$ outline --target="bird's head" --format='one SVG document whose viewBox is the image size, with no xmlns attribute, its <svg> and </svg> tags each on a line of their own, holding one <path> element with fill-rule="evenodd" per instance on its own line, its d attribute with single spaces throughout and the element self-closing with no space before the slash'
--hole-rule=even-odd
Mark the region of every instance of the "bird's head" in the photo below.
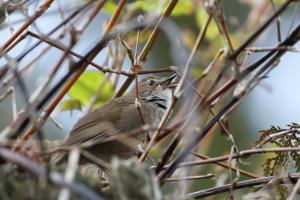
<svg viewBox="0 0 300 200">
<path fill-rule="evenodd" d="M 139 92 L 139 96 L 142 100 L 156 104 L 166 105 L 170 102 L 172 95 L 172 90 L 176 87 L 177 83 L 176 77 L 179 75 L 175 74 L 169 77 L 161 77 L 163 78 L 153 76 L 142 79 L 138 84 Z M 136 86 L 134 86 L 131 91 L 131 94 L 135 95 L 136 93 Z"/>
</svg>

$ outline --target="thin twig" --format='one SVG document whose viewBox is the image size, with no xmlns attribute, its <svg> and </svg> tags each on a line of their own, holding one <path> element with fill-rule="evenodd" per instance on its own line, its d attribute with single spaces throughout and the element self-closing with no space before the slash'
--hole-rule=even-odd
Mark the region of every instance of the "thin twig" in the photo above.
<svg viewBox="0 0 300 200">
<path fill-rule="evenodd" d="M 290 4 L 293 2 L 296 2 L 293 0 L 286 0 L 277 11 L 276 11 L 263 23 L 242 43 L 230 56 L 231 59 L 236 59 L 239 54 L 250 44 L 255 40 L 256 40 L 259 35 L 264 31 L 265 31 L 268 26 L 283 12 L 284 12 L 289 5 Z"/>
<path fill-rule="evenodd" d="M 1 46 L 0 51 L 1 52 L 7 51 L 6 50 L 12 42 L 20 36 L 24 30 L 25 30 L 39 17 L 50 7 L 54 0 L 45 0 L 40 6 L 36 12 L 35 11 L 34 15 L 29 18 L 9 39 Z"/>
<path fill-rule="evenodd" d="M 279 51 L 286 51 L 295 52 L 299 52 L 295 47 L 289 46 L 281 46 L 277 47 L 273 47 L 275 48 L 269 47 L 253 47 L 245 48 L 245 51 L 248 51 L 256 53 L 263 52 L 267 52 L 276 50 Z"/>
<path fill-rule="evenodd" d="M 55 41 L 48 38 L 42 37 L 37 34 L 34 33 L 30 31 L 28 31 L 27 34 L 31 36 L 40 40 L 41 41 L 48 43 L 48 44 L 61 50 L 80 59 L 83 59 L 83 56 L 73 51 L 66 48 L 60 44 Z M 90 60 L 86 60 L 84 61 L 88 63 L 86 64 L 89 64 L 93 66 L 97 69 L 104 73 L 113 73 L 125 75 L 125 76 L 129 76 L 133 74 L 133 73 L 128 72 L 124 71 L 114 70 L 104 66 L 101 66 Z"/>
<path fill-rule="evenodd" d="M 236 182 L 234 185 L 230 184 L 218 187 L 215 187 L 191 193 L 187 195 L 186 195 L 185 199 L 196 198 L 194 199 L 199 199 L 201 198 L 210 196 L 215 195 L 229 191 L 231 188 L 235 190 L 238 189 L 246 188 L 255 186 L 259 186 L 267 183 L 274 179 L 278 179 L 279 184 L 289 184 L 298 180 L 299 180 L 299 173 L 294 173 L 296 174 L 290 174 L 289 177 L 276 177 L 272 176 L 256 179 L 249 180 Z"/>
<path fill-rule="evenodd" d="M 186 177 L 174 178 L 169 178 L 164 181 L 168 182 L 174 182 L 181 181 L 194 180 L 209 179 L 214 177 L 214 175 L 210 173 L 205 175 L 191 176 Z"/>
<path fill-rule="evenodd" d="M 280 24 L 281 20 L 280 17 L 277 17 L 276 22 L 277 35 L 277 39 L 279 43 L 280 42 L 282 41 L 281 32 L 281 28 Z M 274 0 L 270 0 L 271 2 L 272 8 L 275 13 L 276 9 L 275 5 Z"/>
<path fill-rule="evenodd" d="M 48 117 L 60 101 L 66 93 L 76 81 L 83 72 L 88 65 L 81 61 L 82 65 L 78 71 L 74 74 L 69 82 L 67 82 L 67 83 L 57 96 L 51 102 L 45 110 L 45 112 L 44 121 Z M 34 133 L 35 130 L 32 126 L 20 139 L 20 144 L 16 144 L 15 148 L 13 149 L 19 149 L 22 142 L 25 141 Z M 88 56 L 84 57 L 87 59 L 91 59 L 94 58 L 101 49 L 97 48 L 93 48 L 94 52 L 93 51 L 88 53 Z M 112 24 L 115 24 L 116 17 L 115 16 L 116 14 L 110 19 L 114 21 L 114 22 L 109 21 L 107 27 L 105 28 L 106 32 L 103 33 L 105 33 L 111 29 L 112 28 Z M 119 17 L 119 13 L 120 14 L 118 10 L 116 12 Z M 99 9 L 98 6 L 97 9 Z"/>
<path fill-rule="evenodd" d="M 274 153 L 279 152 L 283 152 L 300 151 L 300 147 L 282 147 L 280 148 L 270 148 L 258 149 L 254 149 L 244 150 L 231 155 L 232 160 L 233 159 L 244 158 L 254 154 Z M 206 164 L 215 163 L 228 160 L 230 157 L 230 155 L 225 155 L 227 156 L 223 156 L 212 158 L 210 158 L 205 160 L 201 160 L 188 162 L 184 162 L 179 164 L 178 167 L 182 167 L 195 166 Z M 169 168 L 170 165 L 168 165 L 163 168 Z"/>
<path fill-rule="evenodd" d="M 152 137 L 149 143 L 143 153 L 139 159 L 140 162 L 143 161 L 154 144 L 160 132 L 160 129 L 163 127 L 167 120 L 170 114 L 173 107 L 179 98 L 182 93 L 180 92 L 187 77 L 190 70 L 191 64 L 193 60 L 197 50 L 202 42 L 207 30 L 207 29 L 212 17 L 210 16 L 209 16 L 204 26 L 203 30 L 199 32 L 198 36 L 188 59 L 185 65 L 183 75 L 180 80 L 177 86 L 176 87 L 170 106 L 168 107 L 161 120 L 156 131 L 154 132 Z"/>
<path fill-rule="evenodd" d="M 251 178 L 260 178 L 259 176 L 255 174 L 242 169 L 239 169 L 239 172 L 242 174 Z M 214 164 L 218 165 L 230 170 L 236 171 L 237 169 L 233 167 L 230 167 L 227 163 L 221 162 L 215 162 Z M 195 152 L 191 152 L 192 155 L 196 155 L 195 156 L 205 160 L 210 159 L 210 157 L 202 155 L 199 154 Z"/>
<path fill-rule="evenodd" d="M 160 32 L 159 29 L 159 27 L 163 19 L 170 16 L 178 1 L 179 0 L 171 0 L 165 11 L 156 24 L 156 25 L 150 36 L 145 45 L 138 58 L 139 63 L 142 64 L 144 63 L 157 38 Z M 126 81 L 125 81 L 121 87 L 116 93 L 114 97 L 118 97 L 122 95 L 129 86 L 134 79 L 134 76 L 129 76 Z"/>
</svg>

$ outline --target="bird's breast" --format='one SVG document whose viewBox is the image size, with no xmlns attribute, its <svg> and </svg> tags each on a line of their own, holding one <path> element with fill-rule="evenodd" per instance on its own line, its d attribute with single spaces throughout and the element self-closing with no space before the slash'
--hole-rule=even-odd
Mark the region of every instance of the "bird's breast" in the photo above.
<svg viewBox="0 0 300 200">
<path fill-rule="evenodd" d="M 144 118 L 145 124 L 149 125 L 153 127 L 157 127 L 164 114 L 166 110 L 158 107 L 155 105 L 148 103 L 147 104 L 142 111 L 142 113 Z"/>
</svg>

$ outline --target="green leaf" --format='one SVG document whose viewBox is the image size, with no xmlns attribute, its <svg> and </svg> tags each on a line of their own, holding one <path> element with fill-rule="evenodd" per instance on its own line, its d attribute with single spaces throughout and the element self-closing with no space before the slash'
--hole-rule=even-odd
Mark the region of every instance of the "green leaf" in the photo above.
<svg viewBox="0 0 300 200">
<path fill-rule="evenodd" d="M 212 40 L 216 38 L 219 34 L 219 31 L 217 26 L 214 20 L 213 19 L 210 23 L 205 36 L 207 40 L 211 41 Z M 202 29 L 205 23 L 209 16 L 205 10 L 206 9 L 198 9 L 196 13 L 196 22 L 199 28 Z"/>
<path fill-rule="evenodd" d="M 179 0 L 177 4 L 172 12 L 171 16 L 175 16 L 190 15 L 193 13 L 194 9 L 194 8 L 193 4 L 191 0 Z"/>
<path fill-rule="evenodd" d="M 146 11 L 144 12 L 149 12 L 153 11 L 158 8 L 159 4 L 157 0 L 138 0 L 130 4 L 128 4 L 128 9 L 132 11 L 139 10 Z M 192 1 L 188 0 L 179 0 L 177 4 L 173 11 L 172 10 L 171 16 L 175 16 L 190 15 L 193 13 L 194 7 Z M 165 3 L 161 12 L 165 12 L 163 11 L 167 9 L 168 3 Z"/>
<path fill-rule="evenodd" d="M 281 4 L 285 2 L 285 0 L 273 0 L 274 4 Z"/>
<path fill-rule="evenodd" d="M 200 67 L 194 67 L 192 71 L 193 74 L 195 78 L 196 78 L 200 77 L 203 73 L 203 69 Z"/>
<path fill-rule="evenodd" d="M 109 13 L 110 14 L 111 14 L 115 11 L 116 7 L 116 4 L 111 0 L 109 2 L 108 0 L 105 4 L 104 3 L 103 10 Z"/>
<path fill-rule="evenodd" d="M 147 12 L 153 11 L 153 8 L 154 10 L 157 5 L 158 7 L 157 1 L 151 0 L 146 0 L 140 1 L 142 0 L 138 0 L 132 3 L 128 4 L 128 9 L 132 11 L 139 10 L 141 10 Z"/>
<path fill-rule="evenodd" d="M 95 106 L 99 106 L 108 100 L 113 96 L 113 88 L 112 84 L 109 80 L 105 79 L 105 76 L 96 71 L 85 71 L 79 78 L 69 91 L 69 95 L 74 99 L 75 99 L 79 100 L 82 105 L 87 105 L 90 100 L 95 94 L 97 90 L 98 90 L 101 86 L 99 95 Z"/>
<path fill-rule="evenodd" d="M 62 103 L 60 105 L 60 111 L 67 111 L 72 110 L 70 111 L 75 110 L 81 110 L 81 102 L 79 100 L 75 99 L 69 99 L 62 101 Z"/>
</svg>

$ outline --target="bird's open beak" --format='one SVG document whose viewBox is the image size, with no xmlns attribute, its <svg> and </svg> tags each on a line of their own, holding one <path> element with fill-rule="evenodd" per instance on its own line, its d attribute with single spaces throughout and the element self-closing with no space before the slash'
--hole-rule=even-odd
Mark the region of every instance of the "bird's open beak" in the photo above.
<svg viewBox="0 0 300 200">
<path fill-rule="evenodd" d="M 164 88 L 175 88 L 177 84 L 176 77 L 179 75 L 176 73 L 171 76 L 166 78 L 161 78 L 159 82 L 160 85 Z"/>
</svg>

